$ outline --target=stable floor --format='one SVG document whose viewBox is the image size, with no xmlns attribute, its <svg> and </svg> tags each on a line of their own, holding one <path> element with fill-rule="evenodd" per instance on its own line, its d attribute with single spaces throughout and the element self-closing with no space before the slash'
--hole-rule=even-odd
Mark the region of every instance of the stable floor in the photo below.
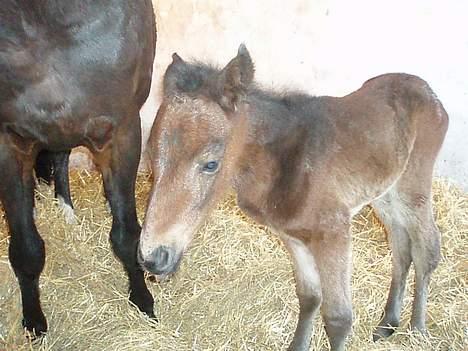
<svg viewBox="0 0 468 351">
<path fill-rule="evenodd" d="M 111 219 L 104 200 L 101 181 L 97 174 L 84 171 L 71 171 L 71 188 L 78 221 L 75 225 L 66 225 L 50 187 L 41 184 L 37 192 L 37 221 L 39 230 L 46 243 L 47 261 L 41 280 L 42 305 L 49 324 L 49 332 L 42 341 L 30 344 L 21 327 L 21 310 L 19 288 L 8 262 L 8 232 L 4 218 L 0 223 L 0 350 L 285 350 L 291 339 L 297 319 L 298 308 L 290 259 L 277 237 L 264 227 L 257 226 L 236 207 L 234 197 L 230 196 L 221 204 L 197 235 L 178 272 L 165 282 L 147 281 L 156 301 L 155 308 L 159 323 L 149 320 L 128 303 L 126 278 L 119 263 L 112 253 L 108 241 Z M 438 180 L 434 184 L 434 209 L 442 234 L 443 258 L 432 279 L 429 298 L 428 335 L 424 337 L 408 330 L 413 283 L 409 282 L 403 312 L 402 325 L 394 335 L 386 341 L 375 343 L 371 342 L 371 334 L 382 313 L 390 281 L 391 257 L 384 231 L 368 208 L 355 217 L 353 231 L 353 287 L 354 327 L 348 341 L 348 350 L 468 350 L 468 195 Z M 151 177 L 143 174 L 138 177 L 137 193 L 139 217 L 143 218 Z M 329 348 L 321 320 L 317 317 L 311 350 L 323 350 Z"/>
</svg>

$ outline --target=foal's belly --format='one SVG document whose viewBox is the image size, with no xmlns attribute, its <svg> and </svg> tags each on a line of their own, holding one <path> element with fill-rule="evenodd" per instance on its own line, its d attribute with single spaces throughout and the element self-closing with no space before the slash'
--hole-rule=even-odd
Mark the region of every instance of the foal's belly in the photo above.
<svg viewBox="0 0 468 351">
<path fill-rule="evenodd" d="M 355 215 L 365 206 L 386 194 L 398 181 L 405 170 L 410 155 L 408 154 L 397 160 L 393 160 L 392 166 L 387 168 L 385 171 L 367 172 L 363 174 L 354 175 L 350 174 L 335 185 L 335 190 L 336 196 L 344 206 L 348 208 L 351 216 Z M 367 169 L 372 169 L 371 164 Z"/>
</svg>

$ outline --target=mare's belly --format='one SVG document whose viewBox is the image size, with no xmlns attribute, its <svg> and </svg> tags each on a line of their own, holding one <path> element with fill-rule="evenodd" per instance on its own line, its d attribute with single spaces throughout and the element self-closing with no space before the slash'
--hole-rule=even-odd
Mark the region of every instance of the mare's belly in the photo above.
<svg viewBox="0 0 468 351">
<path fill-rule="evenodd" d="M 119 116 L 116 112 L 116 104 L 112 104 L 103 92 L 92 88 L 92 84 L 86 86 L 72 76 L 56 72 L 47 75 L 41 81 L 28 84 L 10 100 L 1 104 L 0 118 L 1 130 L 13 135 L 15 139 L 22 139 L 26 142 L 36 144 L 41 148 L 45 148 L 56 151 L 69 149 L 81 145 L 87 145 L 92 137 L 98 134 L 101 128 L 106 138 L 111 135 L 110 131 Z"/>
</svg>

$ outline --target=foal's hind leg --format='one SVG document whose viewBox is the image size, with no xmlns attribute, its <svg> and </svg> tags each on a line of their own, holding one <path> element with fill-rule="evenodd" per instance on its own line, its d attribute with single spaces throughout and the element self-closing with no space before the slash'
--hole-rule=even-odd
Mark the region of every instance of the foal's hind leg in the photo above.
<svg viewBox="0 0 468 351">
<path fill-rule="evenodd" d="M 154 317 L 153 306 L 154 301 L 145 283 L 143 272 L 137 262 L 137 249 L 141 228 L 137 219 L 135 199 L 135 185 L 137 170 L 140 158 L 141 142 L 140 119 L 133 119 L 130 125 L 123 125 L 114 132 L 112 143 L 100 151 L 94 150 L 95 160 L 102 173 L 106 197 L 110 204 L 113 220 L 110 236 L 112 247 L 117 257 L 121 260 L 129 278 L 129 287 L 130 299 L 139 309 L 150 317 Z"/>
<path fill-rule="evenodd" d="M 373 335 L 373 340 L 376 341 L 382 337 L 388 337 L 394 332 L 394 328 L 399 327 L 402 306 L 405 290 L 407 274 L 412 261 L 411 256 L 411 252 L 410 241 L 408 233 L 408 216 L 406 206 L 402 204 L 395 190 L 391 190 L 385 196 L 380 199 L 375 201 L 372 205 L 377 215 L 384 225 L 389 235 L 391 241 L 392 251 L 392 261 L 393 265 L 392 278 L 390 289 L 382 320 Z"/>
<path fill-rule="evenodd" d="M 437 266 L 440 260 L 440 245 L 441 236 L 433 218 L 430 193 L 417 208 L 417 220 L 419 225 L 418 230 L 410 231 L 411 248 L 411 252 L 415 270 L 415 289 L 411 321 L 412 328 L 424 333 L 426 332 L 426 323 L 428 288 L 431 274 Z"/>
<path fill-rule="evenodd" d="M 392 237 L 393 259 L 393 273 L 390 291 L 384 316 L 374 335 L 374 339 L 390 335 L 392 330 L 385 330 L 388 326 L 393 327 L 398 326 L 407 270 L 412 260 L 414 264 L 415 272 L 415 290 L 411 323 L 413 328 L 424 331 L 426 314 L 427 292 L 430 276 L 438 263 L 440 255 L 440 233 L 435 224 L 432 212 L 431 200 L 432 174 L 435 160 L 442 143 L 447 126 L 447 117 L 439 102 L 432 101 L 436 106 L 428 106 L 429 109 L 420 115 L 422 119 L 420 123 L 416 140 L 405 170 L 397 182 L 382 199 L 377 200 L 372 204 Z"/>
<path fill-rule="evenodd" d="M 39 291 L 39 278 L 45 262 L 45 252 L 44 243 L 37 231 L 33 217 L 34 188 L 33 169 L 33 161 L 30 156 L 21 153 L 7 144 L 3 144 L 2 136 L 0 134 L 0 196 L 5 210 L 10 232 L 9 259 L 19 282 L 21 294 L 23 311 L 23 326 L 29 331 L 38 336 L 47 331 L 47 322 L 40 306 Z"/>
<path fill-rule="evenodd" d="M 415 290 L 411 323 L 412 327 L 421 331 L 425 332 L 425 324 L 428 286 L 431 274 L 438 264 L 440 253 L 440 234 L 434 222 L 431 205 L 430 183 L 418 178 L 418 185 L 413 185 L 409 188 L 406 183 L 408 178 L 403 178 L 386 196 L 373 204 L 378 214 L 391 234 L 393 254 L 393 271 L 391 287 L 383 318 L 374 334 L 374 340 L 391 335 L 394 327 L 399 325 L 400 314 L 407 272 L 412 260 L 415 270 Z"/>
</svg>

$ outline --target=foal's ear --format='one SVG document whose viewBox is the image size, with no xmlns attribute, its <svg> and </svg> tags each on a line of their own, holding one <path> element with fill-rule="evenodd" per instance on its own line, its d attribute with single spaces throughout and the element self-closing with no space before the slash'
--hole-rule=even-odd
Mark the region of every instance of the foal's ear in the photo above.
<svg viewBox="0 0 468 351">
<path fill-rule="evenodd" d="M 174 52 L 172 55 L 173 62 L 171 63 L 185 63 L 181 57 L 176 53 Z"/>
<path fill-rule="evenodd" d="M 247 49 L 244 44 L 241 44 L 238 50 L 237 56 L 230 61 L 224 69 L 220 72 L 217 83 L 218 97 L 218 102 L 222 108 L 233 113 L 236 109 L 238 104 L 245 95 L 250 84 L 252 83 L 254 75 L 254 65 Z"/>
<path fill-rule="evenodd" d="M 196 90 L 200 86 L 202 82 L 200 77 L 198 73 L 192 69 L 190 67 L 176 52 L 172 56 L 172 63 L 168 67 L 164 76 L 163 87 L 165 95 L 169 95 L 174 94 L 178 92 L 188 92 Z"/>
</svg>

